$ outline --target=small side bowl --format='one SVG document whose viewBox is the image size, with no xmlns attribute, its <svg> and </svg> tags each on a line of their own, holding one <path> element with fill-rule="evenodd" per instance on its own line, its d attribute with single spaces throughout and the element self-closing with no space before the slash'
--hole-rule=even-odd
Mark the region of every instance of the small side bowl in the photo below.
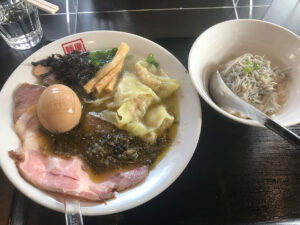
<svg viewBox="0 0 300 225">
<path fill-rule="evenodd" d="M 300 40 L 299 36 L 284 28 L 274 24 L 258 20 L 252 20 L 246 19 L 244 20 L 232 20 L 220 23 L 213 26 L 208 29 L 199 36 L 194 43 L 190 51 L 188 62 L 189 73 L 195 87 L 202 98 L 214 109 L 226 117 L 243 124 L 254 126 L 262 126 L 254 120 L 243 119 L 232 115 L 224 110 L 214 103 L 210 96 L 208 89 L 208 85 L 210 77 L 217 69 L 219 65 L 223 64 L 247 52 L 254 54 L 263 55 L 272 62 L 272 65 L 276 65 L 283 70 L 289 69 L 288 78 L 289 76 L 289 97 L 278 114 L 271 116 L 283 126 L 291 126 L 300 123 L 300 109 L 299 105 L 300 99 Z"/>
</svg>

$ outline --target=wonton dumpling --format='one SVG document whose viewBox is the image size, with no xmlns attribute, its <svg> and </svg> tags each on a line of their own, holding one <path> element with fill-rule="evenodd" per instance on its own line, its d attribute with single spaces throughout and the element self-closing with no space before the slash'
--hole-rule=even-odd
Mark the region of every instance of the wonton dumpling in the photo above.
<svg viewBox="0 0 300 225">
<path fill-rule="evenodd" d="M 148 141 L 149 142 L 155 142 L 156 138 L 160 134 L 172 125 L 174 121 L 174 117 L 167 112 L 166 108 L 162 105 L 158 105 L 158 106 L 152 108 L 148 110 L 146 115 L 145 118 L 145 122 L 149 128 L 150 133 L 146 135 L 144 139 Z"/>
<path fill-rule="evenodd" d="M 114 98 L 114 103 L 109 104 L 109 108 L 117 108 L 116 112 L 109 110 L 104 110 L 101 117 L 105 120 L 114 124 L 119 128 L 126 129 L 124 126 L 134 121 L 136 121 L 144 117 L 149 106 L 153 102 L 157 102 L 161 100 L 155 93 L 152 89 L 142 83 L 132 74 L 126 72 L 122 78 L 117 88 Z"/>
<path fill-rule="evenodd" d="M 159 105 L 150 109 L 149 109 L 145 117 L 145 121 L 148 126 L 157 129 L 161 129 L 161 131 L 165 130 L 167 128 L 172 125 L 173 121 L 174 121 L 174 117 L 167 112 L 166 108 L 163 105 Z"/>
<path fill-rule="evenodd" d="M 126 125 L 125 129 L 131 133 L 136 136 L 138 136 L 142 138 L 149 132 L 147 126 L 141 122 L 139 121 L 134 121 Z"/>
<path fill-rule="evenodd" d="M 151 104 L 153 100 L 154 101 L 160 101 L 160 99 L 152 89 L 141 82 L 137 79 L 135 75 L 128 72 L 125 72 L 118 86 L 115 94 L 114 101 L 116 106 L 119 106 L 130 99 L 134 99 L 139 98 L 139 99 L 144 98 L 151 99 Z"/>
<path fill-rule="evenodd" d="M 179 84 L 177 80 L 169 78 L 164 72 L 160 69 L 155 68 L 154 65 L 147 63 L 146 61 L 140 60 L 135 65 L 135 67 L 137 71 L 137 75 L 141 82 L 148 86 L 155 91 L 155 92 L 160 98 L 164 98 L 169 96 L 173 93 L 179 88 Z M 152 72 L 156 72 L 155 74 Z"/>
<path fill-rule="evenodd" d="M 118 85 L 114 94 L 114 101 L 108 104 L 109 109 L 102 111 L 101 118 L 113 124 L 119 128 L 127 131 L 136 136 L 137 136 L 150 143 L 155 143 L 156 139 L 163 131 L 171 126 L 175 118 L 169 114 L 164 106 L 160 102 L 161 98 L 154 92 L 150 86 L 138 78 L 133 74 L 125 72 Z M 165 96 L 174 92 L 179 86 L 177 81 L 175 82 L 164 74 L 157 79 L 158 76 L 152 74 L 148 81 L 152 81 L 152 86 L 160 85 L 160 87 L 164 87 L 164 90 L 159 90 L 158 94 Z M 157 67 L 150 69 L 153 71 L 157 70 Z M 177 83 L 172 86 L 172 82 Z M 156 80 L 159 82 L 155 84 Z"/>
<path fill-rule="evenodd" d="M 131 99 L 121 105 L 117 111 L 117 116 L 118 114 L 117 120 L 118 126 L 121 127 L 137 119 L 142 118 L 143 118 L 146 113 L 148 106 L 152 103 L 152 99 L 148 96 L 142 97 L 140 96 L 135 99 Z"/>
</svg>

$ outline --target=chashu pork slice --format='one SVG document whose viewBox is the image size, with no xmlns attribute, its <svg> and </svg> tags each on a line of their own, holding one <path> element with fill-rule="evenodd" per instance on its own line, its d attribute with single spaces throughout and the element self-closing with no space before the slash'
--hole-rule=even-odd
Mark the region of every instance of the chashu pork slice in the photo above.
<svg viewBox="0 0 300 225">
<path fill-rule="evenodd" d="M 39 85 L 35 85 L 27 83 L 23 83 L 15 90 L 13 95 L 13 99 L 15 106 L 14 105 L 13 118 L 15 123 L 17 120 L 22 114 L 26 109 L 35 104 L 37 104 L 39 97 L 45 88 L 44 86 Z"/>
<path fill-rule="evenodd" d="M 47 154 L 50 146 L 47 139 L 40 131 L 40 125 L 36 111 L 36 105 L 32 105 L 21 115 L 15 124 L 16 131 L 22 143 L 22 146 L 19 152 L 11 151 L 9 153 L 11 158 L 14 160 L 19 172 L 24 179 L 41 189 L 53 192 L 61 193 L 89 200 L 102 202 L 112 198 L 115 196 L 115 191 L 119 192 L 134 186 L 143 181 L 148 174 L 149 170 L 148 166 L 143 166 L 123 172 L 117 172 L 98 183 L 91 180 L 88 174 L 84 169 L 84 166 L 81 160 L 77 157 L 73 157 L 66 159 Z"/>
</svg>

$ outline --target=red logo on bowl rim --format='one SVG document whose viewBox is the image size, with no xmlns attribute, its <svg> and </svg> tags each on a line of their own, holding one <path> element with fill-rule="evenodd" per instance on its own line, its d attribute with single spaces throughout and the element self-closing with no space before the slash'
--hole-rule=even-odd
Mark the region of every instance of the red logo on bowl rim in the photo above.
<svg viewBox="0 0 300 225">
<path fill-rule="evenodd" d="M 62 46 L 64 53 L 67 54 L 72 52 L 76 50 L 79 51 L 84 51 L 85 53 L 86 49 L 84 45 L 83 40 L 80 38 L 66 43 L 63 43 Z"/>
</svg>

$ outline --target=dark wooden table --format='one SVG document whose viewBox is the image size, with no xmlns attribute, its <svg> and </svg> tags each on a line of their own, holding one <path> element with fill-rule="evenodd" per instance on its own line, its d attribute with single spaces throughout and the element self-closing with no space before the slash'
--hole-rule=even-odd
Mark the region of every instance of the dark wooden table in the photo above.
<svg viewBox="0 0 300 225">
<path fill-rule="evenodd" d="M 300 152 L 274 133 L 265 129 L 246 126 L 232 122 L 221 116 L 201 100 L 203 122 L 201 134 L 197 148 L 191 161 L 183 173 L 168 189 L 152 200 L 136 208 L 120 213 L 112 215 L 95 217 L 84 217 L 84 223 L 90 225 L 103 224 L 141 224 L 145 225 L 160 224 L 169 225 L 204 224 L 300 224 Z M 71 0 L 68 16 L 66 9 L 65 1 L 56 0 L 51 2 L 59 4 L 61 9 L 59 13 L 55 16 L 42 13 L 40 17 L 45 35 L 43 43 L 31 50 L 23 51 L 18 51 L 8 48 L 4 42 L 0 41 L 0 83 L 1 87 L 12 72 L 23 60 L 43 45 L 48 42 L 75 32 L 104 29 L 125 31 L 137 34 L 153 40 L 170 51 L 186 66 L 189 50 L 196 37 L 207 28 L 216 23 L 230 19 L 235 19 L 235 13 L 231 0 L 164 0 L 160 1 L 116 0 L 105 1 L 79 0 L 79 7 L 77 16 Z M 298 0 L 254 0 L 253 18 L 270 21 L 286 27 L 300 35 L 300 5 Z M 25 199 L 25 202 L 14 202 L 14 207 L 20 203 L 21 209 L 17 211 L 21 217 L 23 211 L 27 213 L 28 220 L 23 219 L 20 224 L 37 225 L 45 225 L 64 224 L 64 215 L 45 208 Z M 0 224 L 8 224 L 14 188 L 0 170 Z M 237 11 L 239 18 L 249 18 L 249 5 L 247 0 L 239 0 Z M 300 135 L 300 124 L 290 128 Z M 70 24 L 66 23 L 69 16 Z"/>
</svg>

